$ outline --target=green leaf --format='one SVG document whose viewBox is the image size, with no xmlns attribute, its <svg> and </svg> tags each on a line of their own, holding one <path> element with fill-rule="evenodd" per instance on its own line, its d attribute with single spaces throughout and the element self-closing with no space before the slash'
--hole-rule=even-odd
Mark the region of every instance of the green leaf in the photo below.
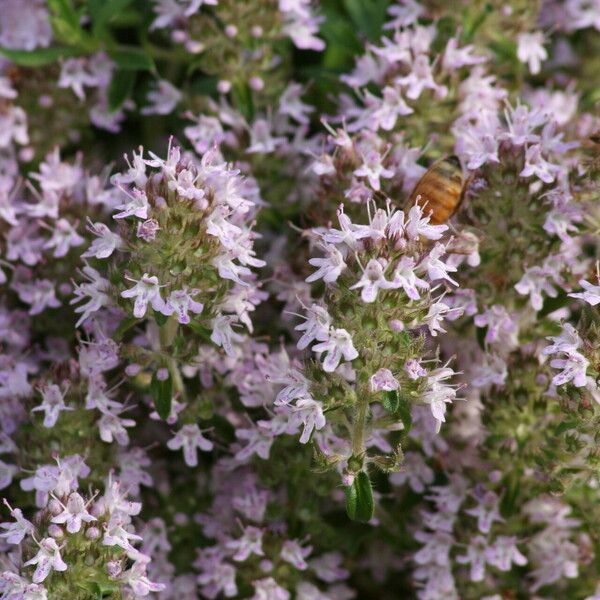
<svg viewBox="0 0 600 600">
<path fill-rule="evenodd" d="M 119 16 L 134 0 L 88 0 L 88 7 L 90 16 L 91 16 L 94 29 L 100 29 L 104 27 L 112 20 Z"/>
<path fill-rule="evenodd" d="M 343 0 L 343 4 L 352 21 L 355 28 L 366 36 L 370 41 L 376 42 L 382 34 L 382 27 L 385 20 L 389 0 Z"/>
<path fill-rule="evenodd" d="M 83 12 L 83 8 L 77 10 L 74 6 L 72 0 L 48 0 L 48 6 L 51 14 L 50 18 L 55 36 L 68 44 L 77 45 L 83 44 L 89 37 L 85 31 L 81 28 L 80 21 Z"/>
<path fill-rule="evenodd" d="M 20 66 L 31 67 L 36 67 L 51 64 L 62 58 L 76 55 L 81 53 L 76 48 L 62 47 L 41 48 L 31 51 L 18 50 L 5 48 L 0 48 L 0 54 L 11 61 Z"/>
<path fill-rule="evenodd" d="M 159 327 L 163 327 L 167 322 L 169 317 L 157 311 L 154 311 L 154 319 L 157 324 Z"/>
<path fill-rule="evenodd" d="M 244 116 L 248 122 L 252 121 L 254 114 L 254 107 L 251 89 L 246 82 L 238 82 L 233 85 L 232 92 L 232 96 L 235 106 Z"/>
<path fill-rule="evenodd" d="M 172 380 L 170 375 L 163 381 L 159 380 L 156 373 L 153 376 L 150 387 L 150 392 L 155 404 L 155 407 L 160 417 L 164 420 L 169 416 L 171 410 L 172 394 Z"/>
<path fill-rule="evenodd" d="M 155 66 L 151 57 L 144 52 L 141 48 L 130 46 L 121 46 L 117 48 L 109 51 L 109 55 L 121 70 L 145 71 L 155 71 Z"/>
<path fill-rule="evenodd" d="M 410 400 L 403 396 L 398 393 L 398 399 L 399 399 L 397 411 L 404 425 L 404 430 L 407 435 L 412 427 L 412 423 L 411 404 Z"/>
<path fill-rule="evenodd" d="M 109 111 L 114 112 L 119 109 L 132 93 L 136 78 L 136 71 L 117 70 L 114 74 L 111 81 L 108 93 Z"/>
<path fill-rule="evenodd" d="M 366 472 L 361 471 L 356 476 L 351 486 L 346 487 L 346 508 L 348 516 L 351 520 L 361 522 L 368 522 L 372 518 L 374 511 L 374 501 L 371 483 L 369 477 Z"/>
<path fill-rule="evenodd" d="M 390 413 L 394 413 L 398 410 L 400 401 L 399 396 L 397 390 L 392 390 L 390 391 L 385 391 L 384 396 L 382 402 L 383 407 Z"/>
<path fill-rule="evenodd" d="M 465 17 L 462 39 L 465 44 L 471 42 L 476 32 L 487 18 L 493 11 L 493 6 L 489 3 L 487 3 L 480 12 L 473 10 L 465 11 L 466 19 Z"/>
</svg>

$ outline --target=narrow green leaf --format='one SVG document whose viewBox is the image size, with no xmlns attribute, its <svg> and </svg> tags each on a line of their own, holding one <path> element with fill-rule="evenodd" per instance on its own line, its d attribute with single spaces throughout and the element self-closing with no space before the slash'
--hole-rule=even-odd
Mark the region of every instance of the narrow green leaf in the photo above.
<svg viewBox="0 0 600 600">
<path fill-rule="evenodd" d="M 361 471 L 356 476 L 351 486 L 346 487 L 346 508 L 349 518 L 354 521 L 363 522 L 368 522 L 372 518 L 374 511 L 374 501 L 371 483 L 367 473 Z"/>
<path fill-rule="evenodd" d="M 117 70 L 114 74 L 112 78 L 108 93 L 109 110 L 112 112 L 118 110 L 129 97 L 131 95 L 135 82 L 137 76 L 135 71 Z"/>
<path fill-rule="evenodd" d="M 41 48 L 31 51 L 18 50 L 0 47 L 0 54 L 20 66 L 35 67 L 47 65 L 56 62 L 60 59 L 65 57 L 74 56 L 81 53 L 77 48 L 59 47 Z"/>
<path fill-rule="evenodd" d="M 99 29 L 106 26 L 112 20 L 119 16 L 134 0 L 88 0 L 88 8 L 94 29 Z"/>
<path fill-rule="evenodd" d="M 164 420 L 169 416 L 171 410 L 172 394 L 172 380 L 170 376 L 166 379 L 162 381 L 158 379 L 156 372 L 153 376 L 150 388 L 150 392 L 155 404 L 155 407 L 160 417 Z"/>
<path fill-rule="evenodd" d="M 158 326 L 160 327 L 164 326 L 167 322 L 169 317 L 157 311 L 154 311 L 154 319 Z"/>
<path fill-rule="evenodd" d="M 398 406 L 397 411 L 404 425 L 404 430 L 407 435 L 412 427 L 411 403 L 409 399 L 401 395 L 398 395 Z"/>
<path fill-rule="evenodd" d="M 127 317 L 122 320 L 112 337 L 117 342 L 121 341 L 125 333 L 132 328 L 135 324 L 139 322 L 139 319 L 132 317 Z"/>
<path fill-rule="evenodd" d="M 141 48 L 130 46 L 120 46 L 119 48 L 109 51 L 109 55 L 121 70 L 145 71 L 143 70 L 152 71 L 156 68 L 151 57 L 146 54 Z"/>
</svg>

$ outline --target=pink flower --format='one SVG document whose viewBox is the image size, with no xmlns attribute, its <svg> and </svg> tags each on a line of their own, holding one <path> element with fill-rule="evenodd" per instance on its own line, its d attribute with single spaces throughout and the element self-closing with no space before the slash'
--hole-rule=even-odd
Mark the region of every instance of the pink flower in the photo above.
<svg viewBox="0 0 600 600">
<path fill-rule="evenodd" d="M 390 370 L 386 368 L 382 368 L 370 377 L 370 388 L 372 392 L 387 391 L 391 391 L 399 389 L 400 385 L 398 381 Z"/>
<path fill-rule="evenodd" d="M 187 466 L 194 467 L 198 465 L 197 448 L 205 452 L 210 452 L 214 447 L 213 443 L 205 438 L 197 424 L 187 424 L 182 427 L 172 439 L 167 442 L 167 447 L 172 450 L 176 450 L 183 449 L 184 459 Z"/>
<path fill-rule="evenodd" d="M 37 565 L 34 573 L 32 579 L 34 583 L 39 583 L 45 580 L 48 575 L 54 570 L 59 572 L 66 571 L 68 567 L 60 555 L 60 549 L 54 539 L 50 538 L 44 538 L 39 544 L 39 550 L 35 557 L 24 563 L 24 566 Z"/>
<path fill-rule="evenodd" d="M 325 372 L 334 372 L 338 366 L 342 357 L 347 361 L 351 361 L 358 357 L 358 353 L 353 345 L 351 335 L 344 329 L 336 329 L 332 327 L 329 332 L 328 339 L 320 343 L 313 346 L 312 350 L 318 353 L 326 352 L 327 354 L 323 362 L 323 368 Z"/>
<path fill-rule="evenodd" d="M 128 290 L 123 291 L 120 295 L 124 298 L 135 298 L 133 315 L 138 319 L 143 317 L 146 313 L 148 304 L 150 304 L 155 311 L 160 312 L 164 310 L 165 304 L 160 294 L 160 287 L 157 276 L 151 276 L 146 272 L 139 281 L 126 276 L 128 280 L 136 282 L 134 286 Z"/>
<path fill-rule="evenodd" d="M 77 533 L 81 528 L 83 522 L 89 523 L 97 519 L 87 512 L 83 498 L 76 491 L 69 495 L 66 506 L 63 504 L 63 511 L 51 519 L 51 523 L 66 524 L 66 528 L 69 533 Z"/>
</svg>

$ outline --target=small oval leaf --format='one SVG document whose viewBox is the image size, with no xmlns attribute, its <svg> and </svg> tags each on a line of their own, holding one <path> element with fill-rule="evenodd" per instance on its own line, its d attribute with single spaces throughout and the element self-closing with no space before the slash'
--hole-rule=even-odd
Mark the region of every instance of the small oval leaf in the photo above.
<svg viewBox="0 0 600 600">
<path fill-rule="evenodd" d="M 370 480 L 366 472 L 361 471 L 356 476 L 351 486 L 346 487 L 346 508 L 349 518 L 354 521 L 363 522 L 368 522 L 372 518 L 374 510 L 374 502 L 372 488 Z"/>
<path fill-rule="evenodd" d="M 150 388 L 150 392 L 154 401 L 155 407 L 158 414 L 163 420 L 167 419 L 171 411 L 172 393 L 172 380 L 170 376 L 164 380 L 159 380 L 156 373 L 153 376 Z"/>
</svg>

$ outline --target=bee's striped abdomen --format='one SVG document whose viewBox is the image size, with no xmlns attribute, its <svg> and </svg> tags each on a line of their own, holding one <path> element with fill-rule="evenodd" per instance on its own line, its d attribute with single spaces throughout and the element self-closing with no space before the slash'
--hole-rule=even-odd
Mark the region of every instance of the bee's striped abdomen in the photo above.
<svg viewBox="0 0 600 600">
<path fill-rule="evenodd" d="M 424 214 L 429 214 L 431 224 L 443 224 L 454 214 L 460 203 L 464 181 L 460 164 L 456 156 L 450 156 L 434 162 L 416 185 L 408 200 L 408 209 L 416 203 L 424 208 Z"/>
</svg>

